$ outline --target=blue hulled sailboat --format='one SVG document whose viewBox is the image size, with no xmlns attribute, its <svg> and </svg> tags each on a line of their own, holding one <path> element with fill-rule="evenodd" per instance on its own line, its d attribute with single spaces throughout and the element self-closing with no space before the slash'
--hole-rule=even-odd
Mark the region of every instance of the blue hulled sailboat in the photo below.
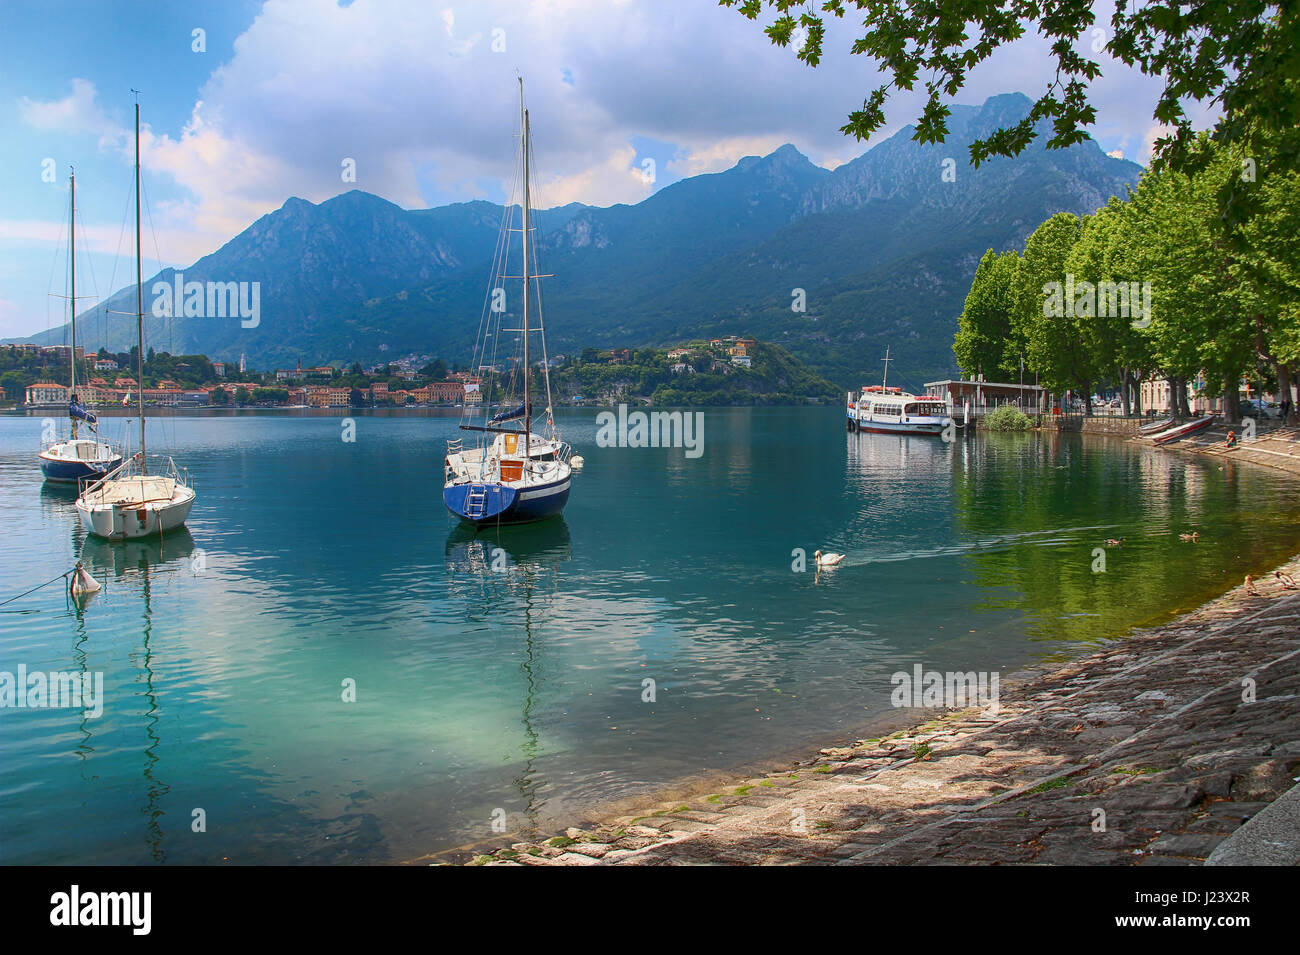
<svg viewBox="0 0 1300 955">
<path fill-rule="evenodd" d="M 101 477 L 123 462 L 120 452 L 97 436 L 98 418 L 87 409 L 79 399 L 77 391 L 76 280 L 75 233 L 75 171 L 71 171 L 70 178 L 69 280 L 70 284 L 71 339 L 70 360 L 71 368 L 68 413 L 70 427 L 68 439 L 55 441 L 43 447 L 38 455 L 42 474 L 47 481 L 75 484 L 83 478 Z M 94 437 L 82 437 L 79 432 L 84 424 Z"/>
<path fill-rule="evenodd" d="M 511 228 L 516 203 L 507 204 L 481 327 L 483 331 L 477 346 L 475 367 L 484 377 L 482 382 L 468 381 L 460 430 L 475 436 L 474 446 L 467 448 L 465 436 L 448 441 L 444 472 L 444 502 L 453 515 L 478 526 L 532 522 L 559 515 L 568 501 L 572 473 L 570 447 L 561 440 L 554 426 L 540 293 L 534 301 L 536 247 L 533 234 L 530 180 L 530 125 L 520 80 L 521 137 L 520 166 L 522 229 Z M 521 329 L 502 329 L 501 318 L 506 317 L 504 287 L 511 246 L 510 235 L 518 230 L 522 238 L 522 320 Z M 502 332 L 521 332 L 519 364 L 508 372 L 499 402 L 493 402 L 493 385 L 481 391 L 481 383 L 496 381 L 497 346 Z M 547 403 L 540 433 L 534 432 L 530 336 L 539 335 Z M 522 398 L 508 393 L 518 377 L 522 379 Z"/>
</svg>

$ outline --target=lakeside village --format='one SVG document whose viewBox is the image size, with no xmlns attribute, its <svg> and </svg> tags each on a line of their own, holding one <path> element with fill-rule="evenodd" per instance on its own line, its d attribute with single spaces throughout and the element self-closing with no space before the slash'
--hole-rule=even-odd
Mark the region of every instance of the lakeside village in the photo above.
<svg viewBox="0 0 1300 955">
<path fill-rule="evenodd" d="M 90 356 L 78 345 L 77 397 L 81 405 L 102 411 L 133 404 L 142 386 L 145 406 L 190 409 L 232 407 L 339 408 L 453 407 L 481 403 L 484 395 L 520 373 L 516 366 L 487 366 L 472 370 L 425 355 L 412 355 L 369 367 L 324 365 L 260 372 L 250 368 L 244 355 L 232 363 L 202 356 L 147 352 L 142 382 L 137 380 L 137 352 L 112 354 L 103 349 Z M 693 342 L 667 349 L 585 348 L 576 356 L 557 355 L 548 360 L 556 405 L 610 405 L 629 399 L 664 405 L 826 403 L 840 392 L 776 346 L 740 336 Z M 0 386 L 5 406 L 31 410 L 64 409 L 69 402 L 70 345 L 0 344 Z M 544 364 L 536 362 L 535 376 Z"/>
<path fill-rule="evenodd" d="M 472 371 L 426 355 L 411 355 L 367 368 L 326 365 L 259 372 L 248 367 L 244 355 L 237 362 L 211 361 L 204 355 L 174 356 L 149 350 L 145 357 L 144 396 L 145 406 L 184 409 L 219 408 L 412 408 L 455 407 L 478 403 L 510 373 L 494 366 Z M 628 400 L 661 406 L 830 403 L 840 392 L 776 345 L 733 336 L 660 349 L 584 349 L 576 356 L 557 355 L 549 360 L 556 406 L 610 406 Z M 22 410 L 56 410 L 68 406 L 69 345 L 5 344 L 0 346 L 0 407 Z M 1060 411 L 1083 412 L 1084 400 L 1068 392 L 1058 401 L 1038 385 L 993 382 L 974 374 L 970 380 L 927 381 L 924 392 L 958 410 L 967 402 L 985 413 L 1008 404 L 1032 415 Z M 102 412 L 134 404 L 137 389 L 135 352 L 112 354 L 103 349 L 90 357 L 78 346 L 78 397 L 82 405 Z M 1147 416 L 1171 413 L 1177 398 L 1168 381 L 1151 379 L 1142 381 L 1136 403 Z M 1263 418 L 1280 416 L 1275 397 L 1248 379 L 1242 381 L 1241 397 Z M 1223 399 L 1208 397 L 1200 380 L 1189 384 L 1187 395 L 1192 415 L 1223 413 Z M 1121 415 L 1120 398 L 1094 395 L 1094 414 Z"/>
</svg>

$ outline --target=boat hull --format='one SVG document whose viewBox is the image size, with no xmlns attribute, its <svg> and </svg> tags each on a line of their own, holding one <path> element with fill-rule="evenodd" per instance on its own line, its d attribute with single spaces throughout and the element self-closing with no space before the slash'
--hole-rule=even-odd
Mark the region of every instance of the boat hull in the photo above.
<svg viewBox="0 0 1300 955">
<path fill-rule="evenodd" d="M 494 482 L 478 482 L 444 486 L 444 502 L 450 512 L 461 520 L 477 526 L 528 523 L 543 520 L 561 514 L 569 496 L 571 478 L 567 475 L 560 480 L 548 484 L 522 488 Z M 482 495 L 482 508 L 471 505 L 471 490 L 477 496 Z"/>
<path fill-rule="evenodd" d="M 1206 429 L 1215 422 L 1213 415 L 1202 418 L 1157 434 L 1152 436 L 1153 442 L 1158 445 L 1162 445 L 1173 442 Z"/>
<path fill-rule="evenodd" d="M 76 483 L 84 478 L 92 479 L 101 477 L 121 464 L 122 460 L 119 456 L 100 462 L 65 460 L 40 455 L 41 472 L 45 480 L 60 483 Z"/>
<path fill-rule="evenodd" d="M 75 505 L 83 525 L 88 533 L 112 541 L 129 540 L 163 534 L 183 526 L 189 515 L 195 498 L 194 492 L 188 488 L 177 488 L 183 492 L 166 502 L 150 502 L 142 506 L 104 505 L 89 506 L 79 497 Z"/>
<path fill-rule="evenodd" d="M 886 421 L 874 421 L 848 416 L 847 420 L 851 430 L 868 433 L 889 434 L 924 435 L 938 436 L 942 434 L 947 423 L 941 421 L 918 423 L 909 423 Z"/>
</svg>

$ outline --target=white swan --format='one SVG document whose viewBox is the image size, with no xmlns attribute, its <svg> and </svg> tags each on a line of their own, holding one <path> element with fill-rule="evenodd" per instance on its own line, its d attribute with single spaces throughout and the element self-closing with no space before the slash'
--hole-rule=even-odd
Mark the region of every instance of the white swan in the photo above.
<svg viewBox="0 0 1300 955">
<path fill-rule="evenodd" d="M 844 559 L 845 555 L 841 554 L 830 553 L 824 554 L 818 549 L 814 554 L 816 562 L 819 567 L 833 567 L 837 565 Z"/>
</svg>

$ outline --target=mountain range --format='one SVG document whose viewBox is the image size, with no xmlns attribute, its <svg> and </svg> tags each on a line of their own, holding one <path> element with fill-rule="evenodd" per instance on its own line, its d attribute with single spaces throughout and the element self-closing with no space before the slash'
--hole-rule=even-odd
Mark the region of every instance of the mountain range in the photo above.
<svg viewBox="0 0 1300 955">
<path fill-rule="evenodd" d="M 980 106 L 953 106 L 945 144 L 918 144 L 909 126 L 833 171 L 817 166 L 788 144 L 763 157 L 746 157 L 724 172 L 682 179 L 633 205 L 594 207 L 576 203 L 536 213 L 545 291 L 547 337 L 551 354 L 595 347 L 666 345 L 694 338 L 736 335 L 776 342 L 843 388 L 876 382 L 887 345 L 895 359 L 890 380 L 910 386 L 956 373 L 951 339 L 978 260 L 987 249 L 1020 248 L 1038 224 L 1059 211 L 1088 214 L 1137 183 L 1140 165 L 1106 155 L 1092 139 L 1062 150 L 1045 150 L 1043 134 L 1018 158 L 994 158 L 975 169 L 966 160 L 968 143 L 1027 115 L 1031 100 L 1014 92 L 992 97 Z M 367 364 L 413 353 L 469 364 L 504 211 L 499 204 L 475 201 L 408 211 L 369 193 L 354 190 L 317 204 L 294 197 L 182 272 L 185 282 L 260 282 L 260 321 L 246 329 L 237 318 L 146 318 L 147 344 L 162 350 L 234 361 L 242 354 L 258 369 L 359 361 Z M 92 346 L 126 351 L 135 337 L 134 311 L 134 285 L 85 314 Z M 61 326 L 26 340 L 40 345 L 67 341 Z M 144 283 L 147 309 L 155 282 L 174 280 L 169 268 Z"/>
</svg>

